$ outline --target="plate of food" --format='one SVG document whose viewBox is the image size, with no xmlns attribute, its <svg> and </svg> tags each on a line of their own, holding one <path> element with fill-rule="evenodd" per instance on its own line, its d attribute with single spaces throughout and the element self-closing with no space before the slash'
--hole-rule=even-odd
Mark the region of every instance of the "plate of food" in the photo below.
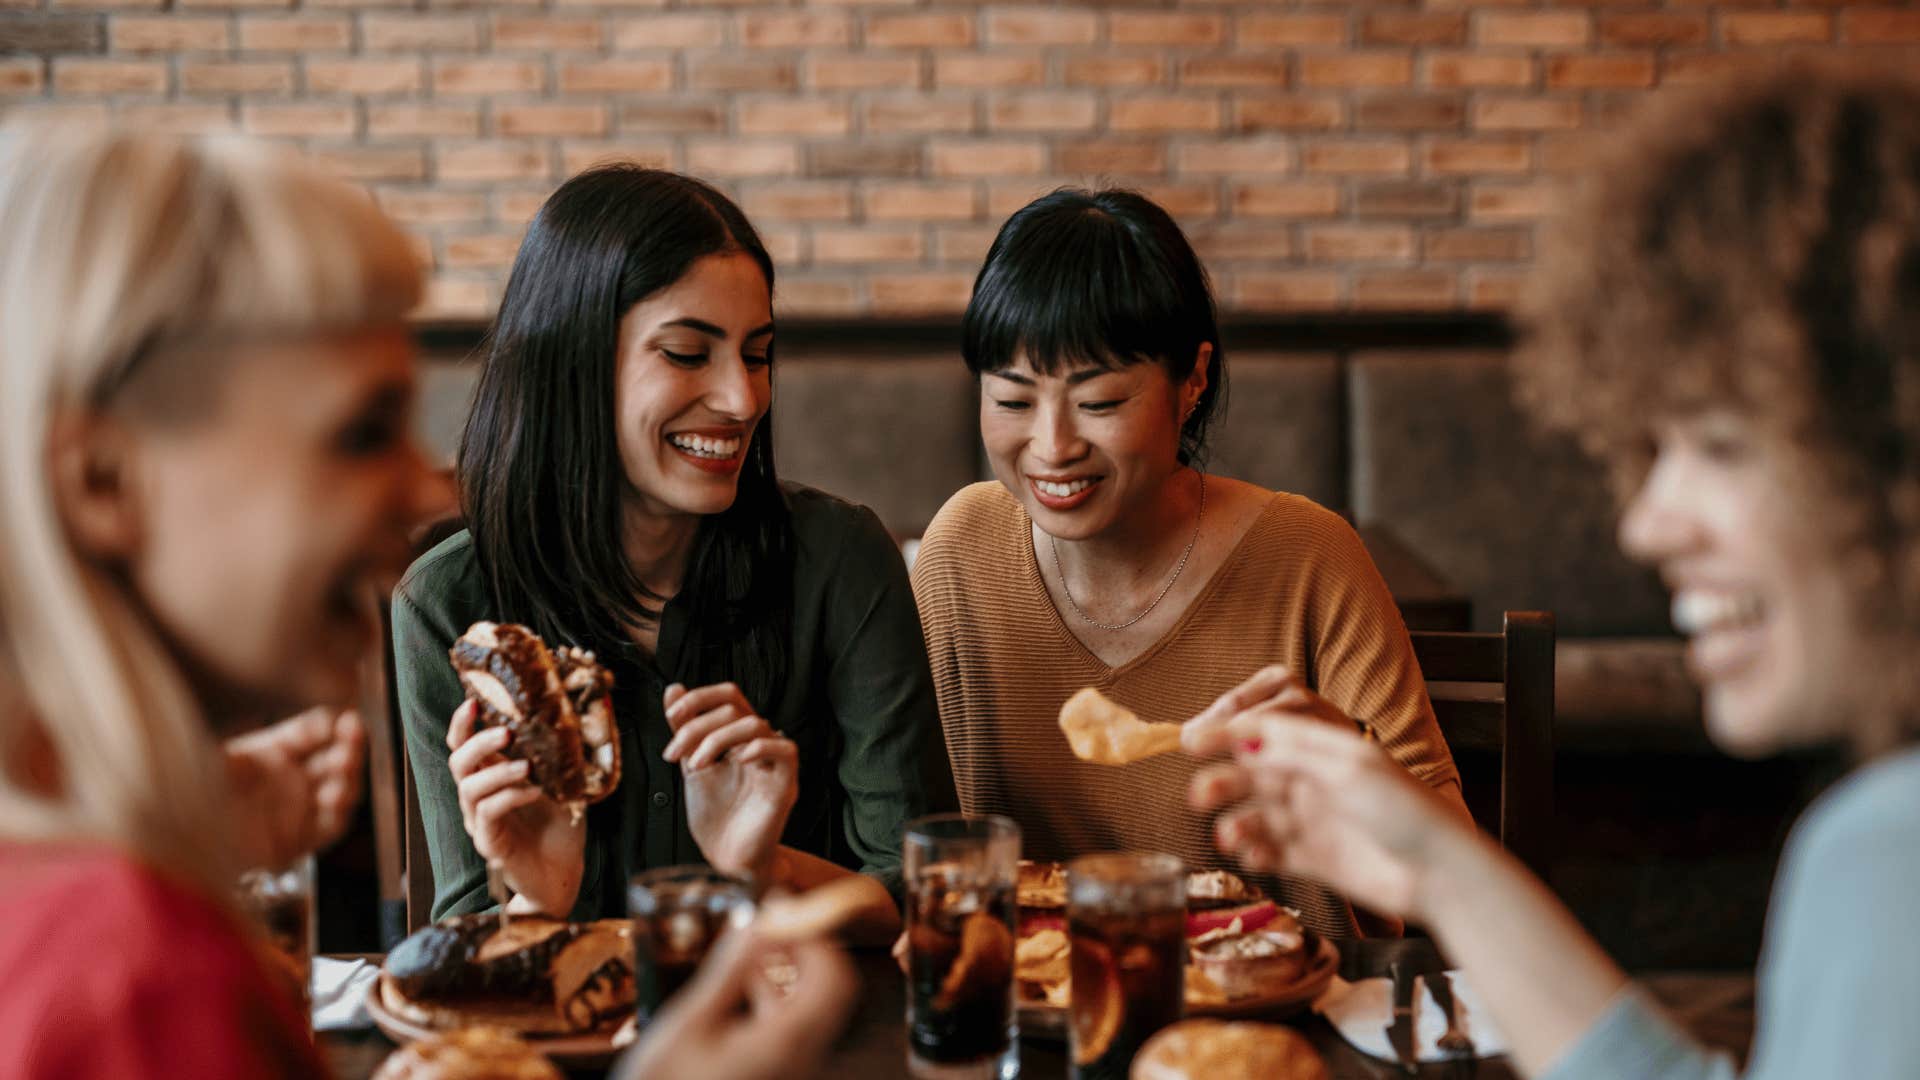
<svg viewBox="0 0 1920 1080">
<path fill-rule="evenodd" d="M 1333 944 L 1300 924 L 1297 913 L 1266 898 L 1238 876 L 1226 871 L 1205 871 L 1188 874 L 1186 1009 L 1188 1016 L 1231 1017 L 1272 1017 L 1297 1011 L 1323 991 L 1338 968 L 1338 953 Z M 1022 1033 L 1065 1038 L 1071 992 L 1064 867 L 1058 863 L 1022 861 L 1017 894 L 1019 912 L 1015 979 Z"/>
<path fill-rule="evenodd" d="M 631 923 L 616 919 L 577 923 L 536 916 L 515 916 L 505 921 L 495 912 L 454 917 L 421 929 L 389 953 L 367 1002 L 368 1014 L 386 1035 L 403 1044 L 465 1027 L 486 1026 L 517 1034 L 555 1062 L 573 1067 L 606 1065 L 617 1054 L 616 1031 L 633 1015 L 635 996 Z"/>
</svg>

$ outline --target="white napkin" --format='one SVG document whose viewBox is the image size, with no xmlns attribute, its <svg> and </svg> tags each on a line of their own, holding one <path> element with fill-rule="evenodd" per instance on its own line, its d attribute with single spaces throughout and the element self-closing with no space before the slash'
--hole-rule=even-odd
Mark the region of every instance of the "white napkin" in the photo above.
<svg viewBox="0 0 1920 1080">
<path fill-rule="evenodd" d="M 372 1022 L 365 1008 L 365 997 L 381 972 L 378 966 L 362 958 L 349 961 L 317 956 L 313 960 L 310 988 L 312 999 L 311 1020 L 315 1031 L 341 1030 L 370 1027 Z"/>
<path fill-rule="evenodd" d="M 1390 978 L 1371 978 L 1350 983 L 1336 976 L 1312 1007 L 1326 1017 L 1346 1041 L 1364 1053 L 1390 1062 L 1399 1060 L 1385 1034 L 1392 1014 L 1392 986 Z M 1506 1053 L 1508 1045 L 1475 992 L 1457 972 L 1449 972 L 1459 1027 L 1473 1041 L 1475 1056 L 1488 1057 Z M 1435 1046 L 1447 1027 L 1445 1014 L 1427 989 L 1425 978 L 1416 978 L 1414 1030 L 1417 1053 L 1421 1061 L 1441 1061 L 1448 1057 Z"/>
</svg>

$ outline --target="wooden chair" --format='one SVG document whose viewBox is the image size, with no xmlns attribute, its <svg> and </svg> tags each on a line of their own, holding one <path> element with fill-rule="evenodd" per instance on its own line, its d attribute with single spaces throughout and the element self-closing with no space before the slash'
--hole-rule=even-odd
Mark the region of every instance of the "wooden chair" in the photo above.
<svg viewBox="0 0 1920 1080">
<path fill-rule="evenodd" d="M 1463 790 L 1481 825 L 1544 880 L 1549 869 L 1554 841 L 1553 788 L 1553 747 L 1555 627 L 1551 612 L 1508 611 L 1502 633 L 1411 632 L 1411 639 L 1442 733 L 1456 757 L 1494 757 L 1498 764 L 1498 799 L 1490 799 L 1464 775 Z"/>
</svg>

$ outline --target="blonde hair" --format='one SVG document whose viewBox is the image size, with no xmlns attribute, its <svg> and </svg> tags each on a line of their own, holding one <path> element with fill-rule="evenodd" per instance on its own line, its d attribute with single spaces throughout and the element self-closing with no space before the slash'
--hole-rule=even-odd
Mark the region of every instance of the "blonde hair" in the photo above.
<svg viewBox="0 0 1920 1080">
<path fill-rule="evenodd" d="M 0 834 L 16 839 L 89 838 L 109 842 L 220 895 L 231 882 L 223 764 L 202 708 L 171 655 L 122 583 L 73 551 L 58 514 L 47 458 L 55 417 L 104 408 L 135 367 L 143 384 L 178 382 L 180 357 L 196 344 L 317 334 L 398 320 L 419 301 L 422 275 L 408 240 L 362 193 L 318 175 L 280 151 L 232 138 L 189 140 L 135 134 L 41 129 L 9 133 L 0 147 L 0 516 L 0 661 L 23 690 L 27 708 L 0 708 Z M 29 775 L 35 745 L 52 754 L 54 789 Z"/>
</svg>

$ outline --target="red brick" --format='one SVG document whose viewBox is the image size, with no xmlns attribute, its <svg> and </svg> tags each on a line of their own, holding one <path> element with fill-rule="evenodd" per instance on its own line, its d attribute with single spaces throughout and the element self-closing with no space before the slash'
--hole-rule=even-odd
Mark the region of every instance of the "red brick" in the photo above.
<svg viewBox="0 0 1920 1080">
<path fill-rule="evenodd" d="M 1187 86 L 1248 87 L 1284 87 L 1288 81 L 1288 64 L 1284 56 L 1212 56 L 1190 58 L 1182 61 L 1180 68 L 1180 82 Z"/>
<path fill-rule="evenodd" d="M 1303 172 L 1329 174 L 1403 175 L 1411 169 L 1412 157 L 1410 145 L 1403 141 L 1358 141 L 1341 140 L 1306 143 L 1302 149 L 1301 161 Z"/>
<path fill-rule="evenodd" d="M 1881 8 L 1877 9 L 1851 9 L 1842 14 L 1841 37 L 1844 42 L 1859 44 L 1920 44 L 1920 10 Z"/>
<path fill-rule="evenodd" d="M 995 87 L 1040 86 L 1045 80 L 1045 62 L 1040 55 L 1011 53 L 997 51 L 988 53 L 941 53 L 934 56 L 934 84 L 941 87 Z"/>
<path fill-rule="evenodd" d="M 1589 132 L 1546 136 L 1540 139 L 1537 148 L 1537 166 L 1540 172 L 1562 174 L 1582 173 L 1591 169 L 1596 161 L 1595 153 L 1599 148 L 1593 134 Z"/>
<path fill-rule="evenodd" d="M 159 10 L 167 6 L 167 0 L 53 0 L 48 6 L 62 10 Z M 32 9 L 41 7 L 43 0 L 0 0 L 0 10 L 15 9 Z M 58 119 L 62 114 L 58 108 L 51 106 L 43 106 L 32 109 L 33 115 L 44 119 Z M 99 115 L 93 106 L 87 106 L 72 115 L 84 115 L 91 118 Z"/>
<path fill-rule="evenodd" d="M 487 200 L 484 194 L 477 192 L 446 192 L 400 188 L 382 188 L 375 191 L 376 200 L 387 214 L 403 225 L 419 226 L 478 223 L 487 217 Z"/>
<path fill-rule="evenodd" d="M 1530 277 L 1525 272 L 1473 269 L 1467 275 L 1467 306 L 1470 310 L 1487 311 L 1503 311 L 1513 308 L 1522 296 Z"/>
<path fill-rule="evenodd" d="M 809 54 L 805 60 L 805 82 L 812 89 L 910 89 L 922 85 L 921 60 L 916 56 L 872 56 L 857 54 Z"/>
<path fill-rule="evenodd" d="M 974 22 L 972 15 L 947 13 L 943 14 L 882 15 L 869 16 L 865 21 L 864 42 L 868 48 L 930 48 L 943 47 L 960 48 L 972 46 L 976 40 Z"/>
<path fill-rule="evenodd" d="M 877 314 L 903 315 L 912 314 L 953 314 L 964 310 L 971 295 L 974 274 L 967 272 L 927 272 L 923 273 L 892 273 L 872 278 L 868 283 L 872 310 Z"/>
<path fill-rule="evenodd" d="M 643 93 L 671 90 L 673 82 L 673 67 L 671 61 L 663 59 L 615 59 L 611 60 L 585 60 L 566 62 L 559 67 L 558 81 L 560 92 L 569 94 L 620 93 Z"/>
<path fill-rule="evenodd" d="M 850 107 L 846 102 L 811 98 L 775 98 L 740 101 L 737 106 L 737 131 L 749 135 L 841 135 L 851 131 Z"/>
<path fill-rule="evenodd" d="M 426 179 L 425 153 L 418 147 L 341 147 L 309 150 L 308 157 L 319 168 L 339 178 L 356 181 L 413 181 Z"/>
<path fill-rule="evenodd" d="M 1425 57 L 1425 83 L 1437 87 L 1521 87 L 1533 85 L 1536 78 L 1535 61 L 1527 56 L 1483 55 L 1468 53 L 1432 53 Z"/>
<path fill-rule="evenodd" d="M 180 9 L 284 9 L 292 6 L 292 0 L 175 0 L 174 7 Z"/>
<path fill-rule="evenodd" d="M 1167 172 L 1167 148 L 1165 138 L 1102 138 L 1055 141 L 1052 145 L 1054 170 L 1061 173 L 1128 176 L 1163 175 Z"/>
<path fill-rule="evenodd" d="M 545 64 L 539 61 L 518 59 L 489 59 L 467 60 L 435 59 L 432 77 L 433 90 L 436 95 L 488 95 L 502 93 L 527 93 L 543 91 L 546 87 Z"/>
<path fill-rule="evenodd" d="M 1362 219 L 1385 218 L 1453 218 L 1458 214 L 1461 204 L 1461 191 L 1457 182 L 1428 180 L 1414 181 L 1399 180 L 1362 183 L 1353 188 L 1354 216 Z"/>
<path fill-rule="evenodd" d="M 1139 184 L 1140 192 L 1178 219 L 1191 220 L 1218 217 L 1220 210 L 1218 186 L 1213 183 L 1162 183 Z"/>
<path fill-rule="evenodd" d="M 1225 139 L 1183 142 L 1177 152 L 1179 171 L 1187 175 L 1281 174 L 1293 171 L 1296 157 L 1296 141 L 1289 138 L 1252 138 L 1239 136 Z"/>
<path fill-rule="evenodd" d="M 964 133 L 976 130 L 976 107 L 971 99 L 946 97 L 903 96 L 871 100 L 865 104 L 862 116 L 863 129 L 870 133 Z"/>
<path fill-rule="evenodd" d="M 1456 93 L 1389 92 L 1369 94 L 1354 102 L 1354 127 L 1364 132 L 1391 131 L 1459 131 L 1464 123 L 1466 111 L 1464 97 Z"/>
<path fill-rule="evenodd" d="M 312 93 L 344 93 L 360 95 L 408 94 L 420 92 L 425 83 L 421 62 L 417 59 L 310 60 L 305 63 L 306 87 Z"/>
<path fill-rule="evenodd" d="M 726 109 L 719 101 L 695 101 L 676 97 L 665 100 L 623 104 L 618 113 L 618 125 L 621 131 L 635 133 L 706 133 L 724 130 L 726 123 Z"/>
<path fill-rule="evenodd" d="M 996 226 L 941 227 L 935 230 L 934 258 L 937 263 L 976 266 L 983 263 L 998 232 Z"/>
<path fill-rule="evenodd" d="M 977 218 L 979 199 L 974 185 L 967 183 L 912 182 L 867 184 L 862 195 L 862 205 L 866 219 L 872 221 L 967 221 Z"/>
<path fill-rule="evenodd" d="M 1246 261 L 1264 263 L 1292 257 L 1294 249 L 1292 225 L 1254 225 L 1238 220 L 1222 224 L 1200 224 L 1187 230 L 1190 241 L 1204 262 L 1211 264 L 1223 262 Z"/>
<path fill-rule="evenodd" d="M 1709 24 L 1705 15 L 1662 12 L 1634 12 L 1601 15 L 1599 26 L 1599 40 L 1604 45 L 1649 47 L 1679 45 L 1703 45 L 1709 40 Z"/>
<path fill-rule="evenodd" d="M 1240 17 L 1237 23 L 1236 40 L 1242 46 L 1347 45 L 1349 38 L 1349 18 L 1343 14 L 1247 14 Z"/>
<path fill-rule="evenodd" d="M 417 318 L 464 319 L 490 319 L 498 306 L 500 285 L 490 281 L 454 279 L 437 276 L 428 282 L 426 295 L 414 313 Z"/>
<path fill-rule="evenodd" d="M 1360 310 L 1391 311 L 1426 311 L 1451 309 L 1454 305 L 1458 290 L 1458 280 L 1452 272 L 1439 270 L 1408 270 L 1410 271 L 1368 272 L 1356 275 L 1353 283 L 1352 306 Z"/>
<path fill-rule="evenodd" d="M 1343 292 L 1341 276 L 1336 273 L 1299 271 L 1279 273 L 1243 273 L 1236 275 L 1231 292 L 1236 307 L 1250 311 L 1318 311 L 1338 308 Z"/>
<path fill-rule="evenodd" d="M 1655 79 L 1654 56 L 1650 53 L 1615 53 L 1611 54 L 1553 56 L 1546 60 L 1546 84 L 1551 89 L 1639 88 L 1653 86 Z"/>
<path fill-rule="evenodd" d="M 220 51 L 230 48 L 231 36 L 227 19 L 174 16 L 160 17 L 118 16 L 111 21 L 109 38 L 111 50 L 116 53 Z"/>
<path fill-rule="evenodd" d="M 352 25 L 346 17 L 333 16 L 264 17 L 260 16 L 247 16 L 239 19 L 239 49 L 251 52 L 286 52 L 290 53 L 343 52 L 350 48 L 352 41 Z"/>
<path fill-rule="evenodd" d="M 1469 219 L 1476 221 L 1520 221 L 1544 218 L 1552 213 L 1557 205 L 1560 193 L 1554 183 L 1542 181 L 1529 184 L 1476 184 L 1471 194 L 1469 204 Z"/>
<path fill-rule="evenodd" d="M 570 104 L 526 104 L 518 105 L 496 104 L 494 111 L 494 133 L 503 136 L 556 136 L 593 137 L 605 135 L 611 129 L 607 106 L 602 105 Z"/>
<path fill-rule="evenodd" d="M 315 137 L 352 138 L 357 132 L 356 110 L 348 104 L 244 104 L 241 111 L 241 127 L 250 134 L 271 137 Z"/>
<path fill-rule="evenodd" d="M 542 17 L 515 15 L 509 16 L 495 15 L 492 21 L 492 46 L 497 51 L 527 50 L 550 51 L 590 50 L 599 49 L 603 42 L 601 21 L 596 18 L 574 17 Z"/>
<path fill-rule="evenodd" d="M 232 108 L 225 103 L 214 104 L 169 102 L 165 103 L 136 102 L 119 104 L 115 111 L 115 121 L 124 129 L 165 134 L 204 134 L 231 131 L 235 126 Z"/>
<path fill-rule="evenodd" d="M 821 46 L 846 46 L 852 42 L 853 19 L 847 12 L 815 11 L 766 11 L 744 12 L 739 17 L 740 42 L 748 48 L 787 48 Z"/>
<path fill-rule="evenodd" d="M 1038 173 L 1043 170 L 1045 157 L 1044 145 L 1038 139 L 950 140 L 934 140 L 929 147 L 932 175 L 945 177 L 982 176 L 1006 176 Z"/>
<path fill-rule="evenodd" d="M 925 237 L 919 229 L 820 228 L 813 231 L 813 262 L 820 265 L 918 262 L 925 258 Z"/>
<path fill-rule="evenodd" d="M 1464 12 L 1406 12 L 1380 11 L 1367 14 L 1362 23 L 1360 42 L 1366 45 L 1400 45 L 1423 46 L 1464 44 L 1468 19 Z"/>
<path fill-rule="evenodd" d="M 1339 208 L 1339 188 L 1331 181 L 1302 181 L 1298 182 L 1266 182 L 1238 184 L 1232 188 L 1232 208 L 1237 216 L 1256 218 L 1319 218 L 1335 216 Z"/>
<path fill-rule="evenodd" d="M 861 295 L 857 279 L 830 277 L 814 274 L 796 274 L 783 272 L 775 292 L 774 305 L 777 316 L 843 316 L 861 313 Z"/>
<path fill-rule="evenodd" d="M 811 176 L 853 179 L 876 179 L 894 177 L 919 177 L 923 171 L 923 147 L 920 140 L 883 141 L 872 139 L 856 139 L 842 142 L 814 142 L 806 147 L 806 173 Z"/>
<path fill-rule="evenodd" d="M 1304 232 L 1304 251 L 1308 259 L 1316 261 L 1351 262 L 1380 261 L 1403 261 L 1411 259 L 1416 248 L 1412 228 L 1405 225 L 1343 225 L 1310 225 Z"/>
<path fill-rule="evenodd" d="M 839 183 L 801 182 L 755 187 L 742 193 L 742 206 L 751 217 L 791 222 L 851 222 L 853 205 L 851 185 Z"/>
<path fill-rule="evenodd" d="M 990 181 L 987 185 L 987 201 L 986 218 L 991 221 L 1001 221 L 1056 187 L 1059 181 L 1043 178 L 1027 178 L 1013 181 Z"/>
<path fill-rule="evenodd" d="M 805 230 L 798 228 L 786 228 L 774 226 L 759 229 L 760 237 L 770 257 L 776 266 L 790 266 L 799 265 L 807 259 Z"/>
<path fill-rule="evenodd" d="M 799 171 L 799 149 L 791 142 L 779 141 L 744 142 L 737 140 L 691 143 L 686 149 L 688 169 L 696 174 L 723 177 L 748 177 L 791 176 Z"/>
<path fill-rule="evenodd" d="M 687 86 L 696 90 L 737 91 L 776 91 L 791 90 L 797 87 L 796 69 L 791 61 L 772 61 L 761 58 L 743 58 L 731 53 L 721 53 L 687 59 Z M 646 63 L 666 63 L 660 60 Z"/>
<path fill-rule="evenodd" d="M 522 238 L 520 233 L 491 233 L 450 237 L 445 240 L 440 265 L 451 268 L 471 268 L 504 269 L 510 266 L 518 252 Z"/>
<path fill-rule="evenodd" d="M 1833 33 L 1832 16 L 1824 12 L 1756 12 L 1752 13 L 1719 13 L 1720 32 L 1723 41 L 1730 45 L 1816 44 L 1830 42 Z"/>
<path fill-rule="evenodd" d="M 1297 131 L 1329 130 L 1337 128 L 1346 122 L 1346 106 L 1340 98 L 1296 95 L 1273 97 L 1238 97 L 1234 104 L 1233 126 L 1236 131 L 1249 132 L 1274 130 Z"/>
<path fill-rule="evenodd" d="M 1747 61 L 1737 54 L 1716 51 L 1704 52 L 1666 52 L 1662 57 L 1660 80 L 1663 85 L 1686 85 L 1717 81 L 1741 70 Z"/>
<path fill-rule="evenodd" d="M 1485 12 L 1478 15 L 1475 25 L 1475 40 L 1479 46 L 1574 47 L 1585 45 L 1591 40 L 1592 20 L 1586 12 Z"/>
<path fill-rule="evenodd" d="M 613 46 L 616 53 L 653 49 L 701 48 L 719 47 L 725 43 L 726 24 L 722 16 L 716 15 L 675 13 L 630 17 L 613 23 Z"/>
<path fill-rule="evenodd" d="M 1057 93 L 999 96 L 988 103 L 988 120 L 990 129 L 997 131 L 1084 131 L 1093 129 L 1097 116 L 1097 99 L 1090 94 Z"/>
<path fill-rule="evenodd" d="M 225 61 L 183 61 L 179 67 L 180 90 L 186 94 L 223 94 L 273 95 L 291 93 L 295 84 L 292 61 L 229 62 Z"/>
<path fill-rule="evenodd" d="M 1491 228 L 1456 227 L 1436 229 L 1427 233 L 1423 241 L 1423 258 L 1432 261 L 1455 262 L 1513 262 L 1529 259 L 1532 254 L 1531 230 L 1523 227 Z"/>
<path fill-rule="evenodd" d="M 993 45 L 1089 45 L 1097 39 L 1098 27 L 1097 17 L 1093 12 L 1044 9 L 1006 9 L 997 7 L 986 12 L 986 32 L 988 42 Z"/>
<path fill-rule="evenodd" d="M 1202 13 L 1141 13 L 1116 11 L 1108 16 L 1108 37 L 1113 45 L 1142 45 L 1165 48 L 1222 44 L 1225 40 L 1227 23 L 1223 15 Z"/>
<path fill-rule="evenodd" d="M 676 149 L 671 141 L 595 140 L 569 140 L 561 144 L 561 175 L 571 176 L 597 164 L 619 162 L 653 168 L 672 169 L 677 168 Z M 502 220 L 508 220 L 503 209 Z"/>
<path fill-rule="evenodd" d="M 480 22 L 475 16 L 410 16 L 370 14 L 362 17 L 360 23 L 363 48 L 368 52 L 403 51 L 476 50 L 480 41 Z"/>
<path fill-rule="evenodd" d="M 1154 56 L 1132 56 L 1097 55 L 1071 58 L 1065 63 L 1065 81 L 1071 85 L 1130 87 L 1145 87 L 1161 84 L 1165 79 L 1167 69 L 1164 59 Z"/>
<path fill-rule="evenodd" d="M 53 61 L 53 86 L 55 93 L 64 95 L 121 94 L 159 94 L 165 92 L 168 82 L 168 73 L 165 61 L 97 60 L 56 57 Z"/>
<path fill-rule="evenodd" d="M 442 181 L 524 181 L 545 179 L 551 176 L 550 157 L 544 144 L 523 142 L 471 142 L 439 145 L 436 149 L 436 177 Z"/>
<path fill-rule="evenodd" d="M 1422 169 L 1429 174 L 1486 174 L 1527 172 L 1531 167 L 1531 144 L 1522 138 L 1489 138 L 1485 139 L 1434 139 L 1423 148 Z"/>
<path fill-rule="evenodd" d="M 1298 78 L 1301 86 L 1362 87 L 1404 85 L 1412 79 L 1412 59 L 1409 53 L 1397 51 L 1370 51 L 1335 54 L 1308 54 L 1300 57 Z"/>
<path fill-rule="evenodd" d="M 1169 97 L 1155 96 L 1114 100 L 1109 103 L 1108 127 L 1116 132 L 1199 132 L 1220 130 L 1223 118 L 1221 104 L 1216 98 Z"/>
<path fill-rule="evenodd" d="M 1507 97 L 1482 96 L 1475 101 L 1473 112 L 1473 125 L 1477 130 L 1494 131 L 1534 131 L 1579 128 L 1585 114 L 1579 98 Z"/>
</svg>

